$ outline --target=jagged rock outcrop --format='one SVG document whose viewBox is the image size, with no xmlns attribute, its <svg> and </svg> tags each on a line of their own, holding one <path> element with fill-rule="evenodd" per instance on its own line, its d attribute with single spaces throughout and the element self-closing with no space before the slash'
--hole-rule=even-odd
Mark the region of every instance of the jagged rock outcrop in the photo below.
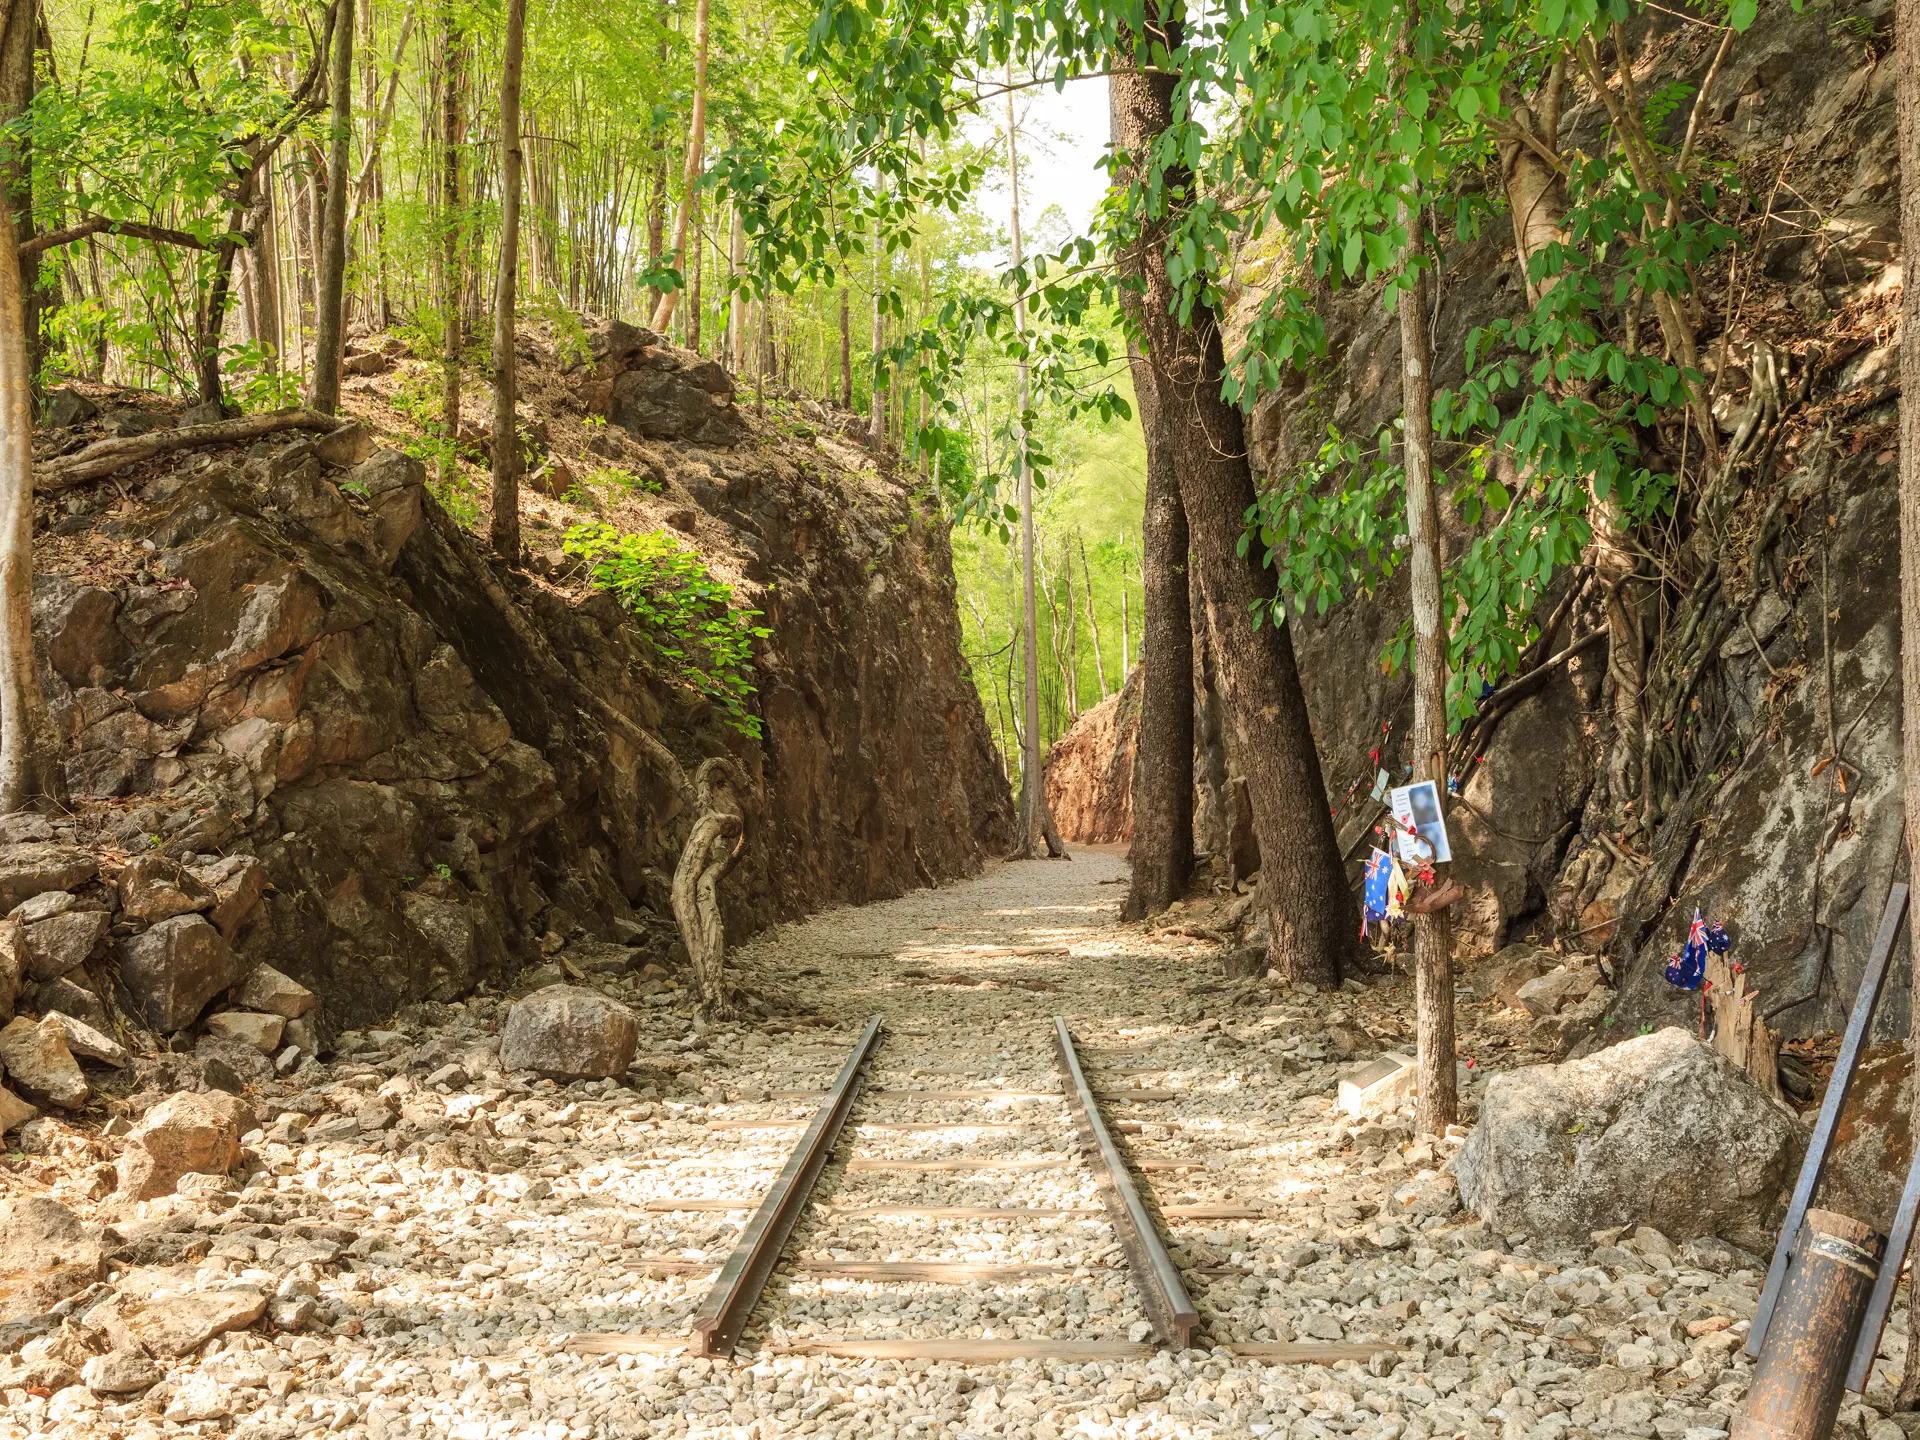
<svg viewBox="0 0 1920 1440">
<path fill-rule="evenodd" d="M 1728 928 L 1763 1008 L 1803 997 L 1770 1021 L 1792 1037 L 1840 1027 L 1860 978 L 1899 849 L 1896 429 L 1898 276 L 1893 68 L 1883 57 L 1892 7 L 1872 0 L 1813 21 L 1781 0 L 1734 40 L 1702 111 L 1698 144 L 1775 204 L 1747 215 L 1739 268 L 1739 331 L 1723 346 L 1725 270 L 1713 272 L 1700 342 L 1724 435 L 1771 402 L 1766 375 L 1780 373 L 1781 417 L 1762 466 L 1742 472 L 1726 561 L 1710 528 L 1686 517 L 1650 613 L 1711 640 L 1685 675 L 1687 705 L 1671 721 L 1688 763 L 1652 834 L 1621 835 L 1638 797 L 1611 790 L 1640 776 L 1638 737 L 1616 734 L 1607 644 L 1597 643 L 1554 671 L 1477 746 L 1448 819 L 1466 900 L 1455 908 L 1456 953 L 1469 961 L 1526 938 L 1605 955 L 1619 983 L 1612 1035 L 1690 1019 L 1696 999 L 1665 984 L 1663 970 L 1698 906 Z M 1293 619 L 1295 640 L 1343 846 L 1361 856 L 1380 811 L 1367 798 L 1379 767 L 1400 779 L 1411 706 L 1406 673 L 1384 673 L 1379 661 L 1409 614 L 1403 575 L 1369 595 Z M 1350 436 L 1374 436 L 1401 410 L 1398 323 L 1369 288 L 1320 295 L 1329 358 L 1261 401 L 1249 431 L 1258 468 L 1275 476 L 1314 457 L 1331 423 Z M 1457 338 L 1523 304 L 1509 231 L 1497 225 L 1449 249 L 1436 293 L 1435 335 Z M 1626 30 L 1645 94 L 1673 85 L 1696 95 L 1718 39 L 1680 15 L 1650 10 Z M 1595 154 L 1605 116 L 1586 90 L 1571 90 L 1562 136 Z M 1561 646 L 1605 626 L 1591 592 L 1563 623 Z M 1234 325 L 1245 325 L 1260 301 L 1263 257 L 1250 255 Z M 1463 380 L 1463 346 L 1435 344 L 1436 385 Z M 1907 995 L 1890 986 L 1878 1034 L 1905 1034 Z M 1470 537 L 1459 516 L 1443 506 L 1451 559 Z M 1675 144 L 1691 117 L 1691 98 L 1664 121 Z M 1844 764 L 1818 764 L 1839 745 Z"/>
<path fill-rule="evenodd" d="M 528 523 L 531 575 L 496 568 L 427 491 L 420 463 L 378 443 L 369 427 L 150 464 L 118 477 L 138 498 L 84 490 L 39 553 L 35 629 L 81 821 L 0 827 L 0 905 L 52 895 L 14 946 L 22 1007 L 82 1014 L 107 1000 L 162 1033 L 183 1029 L 236 992 L 249 1009 L 285 1020 L 284 1041 L 307 1054 L 334 1028 L 376 1019 L 413 1000 L 453 998 L 565 943 L 619 942 L 638 964 L 675 958 L 666 885 L 688 817 L 676 789 L 579 692 L 660 736 L 690 770 L 705 755 L 730 754 L 747 775 L 748 851 L 721 891 L 733 937 L 824 904 L 870 900 L 969 872 L 1006 841 L 1012 806 L 960 653 L 946 526 L 931 503 L 849 446 L 755 425 L 701 362 L 626 327 L 599 327 L 598 359 L 572 382 L 538 354 L 529 394 L 557 411 L 619 401 L 630 436 L 677 436 L 671 449 L 606 435 L 656 496 L 648 516 L 689 536 L 771 632 L 754 657 L 758 738 L 739 734 L 609 595 L 596 593 L 537 513 Z M 262 1063 L 251 1029 L 222 1063 Z M 301 987 L 325 1003 L 309 1016 L 296 1005 Z M 672 400 L 677 426 L 645 418 Z"/>
<path fill-rule="evenodd" d="M 1083 712 L 1068 731 L 1049 748 L 1044 768 L 1047 797 L 1053 820 L 1063 839 L 1084 844 L 1120 843 L 1132 838 L 1131 787 L 1142 671 L 1136 666 L 1118 693 Z"/>
</svg>

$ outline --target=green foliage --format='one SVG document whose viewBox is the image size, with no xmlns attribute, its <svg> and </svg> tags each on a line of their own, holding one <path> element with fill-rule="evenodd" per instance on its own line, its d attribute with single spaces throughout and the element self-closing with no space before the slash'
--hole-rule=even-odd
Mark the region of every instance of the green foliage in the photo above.
<svg viewBox="0 0 1920 1440">
<path fill-rule="evenodd" d="M 676 664 L 685 679 L 722 709 L 733 728 L 756 738 L 761 732 L 759 719 L 747 708 L 756 690 L 751 679 L 753 643 L 772 632 L 756 624 L 760 611 L 734 608 L 731 588 L 712 577 L 699 557 L 684 550 L 668 532 L 657 530 L 626 535 L 606 524 L 586 524 L 568 530 L 563 540 L 565 552 L 587 562 L 595 586 L 613 594 L 649 631 L 663 657 Z"/>
<path fill-rule="evenodd" d="M 301 392 L 300 379 L 282 366 L 272 347 L 263 342 L 250 342 L 243 345 L 228 348 L 223 363 L 229 398 L 236 400 L 248 412 L 270 411 L 298 404 Z"/>
</svg>

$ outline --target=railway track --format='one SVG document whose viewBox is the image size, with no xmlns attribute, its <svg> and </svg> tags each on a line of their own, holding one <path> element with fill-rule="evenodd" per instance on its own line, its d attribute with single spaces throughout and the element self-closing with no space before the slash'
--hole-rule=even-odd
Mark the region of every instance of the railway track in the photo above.
<svg viewBox="0 0 1920 1440">
<path fill-rule="evenodd" d="M 1064 1018 L 1054 1017 L 1051 1036 L 1059 1088 L 865 1088 L 868 1071 L 887 1037 L 879 1016 L 867 1022 L 826 1091 L 775 1091 L 772 1100 L 818 1102 L 810 1120 L 724 1120 L 711 1124 L 718 1131 L 802 1130 L 774 1182 L 759 1198 L 703 1197 L 649 1202 L 649 1210 L 724 1211 L 748 1216 L 684 1334 L 581 1333 L 570 1337 L 568 1348 L 580 1354 L 687 1354 L 733 1358 L 776 1270 L 786 1261 L 797 1280 L 967 1286 L 987 1291 L 1087 1272 L 1086 1259 L 1036 1262 L 829 1259 L 788 1254 L 803 1223 L 813 1249 L 837 1250 L 838 1227 L 887 1220 L 931 1224 L 978 1221 L 1034 1228 L 1061 1224 L 1109 1230 L 1110 1240 L 1091 1242 L 1100 1254 L 1117 1249 L 1144 1322 L 1130 1325 L 1128 1339 L 1052 1334 L 1020 1337 L 807 1335 L 775 1351 L 858 1358 L 995 1363 L 1025 1358 L 1078 1361 L 1140 1358 L 1157 1347 L 1178 1351 L 1193 1347 L 1205 1326 L 1160 1228 L 1163 1221 L 1257 1218 L 1263 1210 L 1235 1205 L 1152 1206 L 1134 1172 L 1204 1169 L 1204 1163 L 1127 1156 L 1102 1112 L 1102 1103 L 1149 1104 L 1176 1099 L 1176 1092 L 1138 1088 L 1097 1090 Z M 863 1136 L 935 1136 L 964 1132 L 983 1139 L 1045 1132 L 1045 1125 L 996 1118 L 1009 1109 L 1056 1105 L 1076 1135 L 1076 1150 L 1026 1155 L 949 1153 L 927 1159 L 855 1154 L 843 1162 L 842 1175 L 973 1175 L 1007 1188 L 1032 1175 L 1061 1188 L 1091 1189 L 1097 1203 L 1047 1204 L 843 1204 L 814 1197 L 856 1108 L 877 1107 L 889 1116 L 860 1122 Z M 1381 1345 L 1231 1344 L 1234 1354 L 1271 1363 L 1328 1363 L 1378 1354 Z M 890 1113 L 909 1103 L 986 1110 L 994 1117 L 898 1118 Z M 711 1260 L 661 1257 L 640 1267 L 688 1274 L 714 1270 Z M 972 1069 L 908 1063 L 916 1075 L 974 1076 Z"/>
</svg>

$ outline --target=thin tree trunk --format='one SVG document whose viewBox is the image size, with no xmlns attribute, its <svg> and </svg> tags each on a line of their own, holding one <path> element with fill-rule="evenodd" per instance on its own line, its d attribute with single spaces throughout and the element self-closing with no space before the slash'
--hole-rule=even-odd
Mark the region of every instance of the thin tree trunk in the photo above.
<svg viewBox="0 0 1920 1440">
<path fill-rule="evenodd" d="M 871 344 L 872 372 L 869 412 L 869 440 L 871 448 L 877 452 L 884 450 L 886 438 L 886 395 L 881 364 L 885 342 L 885 329 L 882 305 L 883 273 L 886 246 L 884 236 L 876 234 L 873 268 L 872 316 Z M 884 199 L 884 177 L 876 172 L 876 185 Z"/>
<path fill-rule="evenodd" d="M 520 121 L 520 95 L 524 42 L 526 0 L 509 0 L 499 106 L 502 158 L 501 229 L 496 286 L 493 343 L 493 395 L 490 545 L 510 565 L 520 558 L 519 482 L 524 460 L 517 424 L 516 328 L 517 274 L 523 160 Z"/>
<path fill-rule="evenodd" d="M 1083 536 L 1076 531 L 1076 538 L 1079 547 L 1083 580 L 1086 591 L 1089 631 L 1101 701 L 1105 701 L 1110 693 L 1105 670 L 1095 602 L 1092 572 Z"/>
<path fill-rule="evenodd" d="M 688 232 L 698 183 L 702 172 L 707 100 L 707 80 L 710 0 L 697 0 L 695 15 L 695 85 L 687 153 L 683 177 L 683 192 L 675 215 L 672 245 L 672 260 L 685 282 Z M 664 332 L 673 319 L 678 298 L 677 290 L 663 293 L 649 324 L 654 331 Z"/>
<path fill-rule="evenodd" d="M 728 304 L 728 368 L 735 376 L 742 372 L 745 308 L 745 296 L 737 287 L 745 267 L 745 247 L 743 221 L 738 204 L 732 207 L 729 250 L 729 274 L 735 288 L 730 289 Z"/>
<path fill-rule="evenodd" d="M 1053 822 L 1045 791 L 1039 707 L 1039 677 L 1036 591 L 1035 587 L 1036 547 L 1032 474 L 1024 454 L 1024 417 L 1029 407 L 1029 369 L 1024 357 L 1018 365 L 1016 401 L 1021 419 L 1023 451 L 1019 465 L 1018 496 L 1022 546 L 1022 618 L 1024 638 L 1023 755 L 1018 836 L 1014 854 L 1030 858 L 1043 844 L 1051 857 L 1067 853 Z M 1010 220 L 1011 258 L 1016 269 L 1022 262 L 1017 136 L 1009 70 L 1007 105 L 1007 159 L 1011 197 Z M 1016 335 L 1025 340 L 1025 298 L 1016 295 L 1014 305 Z"/>
<path fill-rule="evenodd" d="M 1254 620 L 1269 613 L 1274 586 L 1256 551 L 1242 556 L 1237 547 L 1244 517 L 1256 499 L 1240 412 L 1220 398 L 1225 365 L 1219 321 L 1205 302 L 1195 302 L 1184 325 L 1174 318 L 1175 294 L 1165 264 L 1165 219 L 1149 219 L 1122 264 L 1145 282 L 1134 301 L 1164 414 L 1171 416 L 1175 463 L 1192 540 L 1209 602 L 1219 615 L 1218 662 L 1263 859 L 1262 891 L 1270 922 L 1269 964 L 1282 980 L 1336 984 L 1357 929 L 1288 624 Z M 1172 124 L 1173 75 L 1137 70 L 1131 45 L 1113 57 L 1114 139 L 1126 157 L 1144 157 Z M 1179 198 L 1190 191 L 1193 177 L 1172 169 L 1165 192 Z"/>
<path fill-rule="evenodd" d="M 1910 876 L 1920 877 L 1920 340 L 1902 345 L 1900 364 L 1903 393 L 1900 401 L 1899 490 L 1901 556 L 1903 788 Z M 1900 162 L 1900 216 L 1904 255 L 1920 257 L 1920 0 L 1898 0 L 1895 9 L 1895 51 Z M 1920 1338 L 1909 1342 L 1897 1407 L 1904 1412 L 1920 1408 Z M 1920 338 L 1920 286 L 1918 282 L 1903 291 L 1903 334 Z M 1920 964 L 1912 965 L 1910 1032 L 1920 1074 Z M 1916 1086 L 1914 1100 L 1914 1134 L 1920 1135 L 1920 1088 Z"/>
<path fill-rule="evenodd" d="M 1120 559 L 1121 659 L 1121 676 L 1123 685 L 1131 670 L 1129 596 L 1127 580 L 1128 568 L 1123 550 Z"/>
<path fill-rule="evenodd" d="M 692 254 L 687 319 L 688 348 L 697 352 L 701 349 L 703 277 L 706 248 L 699 196 L 696 191 L 691 206 L 691 238 Z"/>
<path fill-rule="evenodd" d="M 467 58 L 466 46 L 451 0 L 441 0 L 443 60 L 440 125 L 441 142 L 439 280 L 443 308 L 441 412 L 443 442 L 436 460 L 437 478 L 444 484 L 456 471 L 461 422 L 462 350 L 465 343 L 462 260 L 463 207 L 462 159 L 466 136 L 462 100 Z"/>
<path fill-rule="evenodd" d="M 33 367 L 28 338 L 22 259 L 17 246 L 17 192 L 9 185 L 0 196 L 9 213 L 0 228 L 0 812 L 11 813 L 39 804 L 64 807 L 67 794 L 59 743 L 40 682 L 32 639 L 33 519 L 32 394 Z M 29 0 L 8 0 L 4 30 L 33 32 L 35 8 Z M 3 103 L 24 105 L 30 96 L 9 94 Z M 0 114 L 0 121 L 19 118 L 15 112 Z"/>
<path fill-rule="evenodd" d="M 853 380 L 851 368 L 850 299 L 849 291 L 843 286 L 839 295 L 840 372 L 841 405 L 844 410 L 851 412 L 853 407 Z"/>
<path fill-rule="evenodd" d="M 1441 564 L 1437 509 L 1432 478 L 1432 378 L 1426 307 L 1427 286 L 1424 269 L 1415 269 L 1413 283 L 1398 299 L 1403 368 L 1404 443 L 1403 448 L 1414 643 L 1413 779 L 1434 781 L 1443 806 L 1447 796 L 1447 637 L 1441 602 Z M 1415 1131 L 1438 1136 L 1458 1118 L 1455 1068 L 1456 1058 L 1450 914 L 1444 907 L 1414 917 L 1418 1083 Z M 1408 231 L 1408 262 L 1424 257 L 1422 209 L 1411 196 L 1402 205 L 1401 218 Z"/>
<path fill-rule="evenodd" d="M 1173 461 L 1171 428 L 1160 407 L 1153 374 L 1135 346 L 1128 348 L 1147 455 L 1147 485 L 1142 530 L 1147 629 L 1131 791 L 1133 834 L 1129 855 L 1131 878 L 1122 918 L 1137 919 L 1161 912 L 1184 894 L 1193 869 L 1194 653 L 1188 558 L 1190 537 Z M 1123 667 L 1126 655 L 1125 580 L 1122 575 Z"/>
<path fill-rule="evenodd" d="M 321 239 L 321 268 L 317 306 L 314 360 L 309 399 L 310 407 L 323 413 L 335 413 L 338 408 L 344 341 L 344 313 L 352 110 L 353 55 L 355 34 L 354 0 L 334 0 L 338 9 L 333 26 L 333 50 L 331 59 L 328 170 Z"/>
</svg>

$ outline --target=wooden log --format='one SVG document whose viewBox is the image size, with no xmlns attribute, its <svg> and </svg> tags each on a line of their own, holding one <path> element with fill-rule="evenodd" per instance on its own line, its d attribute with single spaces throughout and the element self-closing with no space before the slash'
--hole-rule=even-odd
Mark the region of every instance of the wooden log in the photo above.
<svg viewBox="0 0 1920 1440">
<path fill-rule="evenodd" d="M 1395 1352 L 1396 1347 L 1390 1345 L 1286 1343 L 1247 1342 L 1230 1344 L 1225 1347 L 1235 1356 L 1268 1364 L 1313 1364 L 1330 1365 L 1346 1361 L 1364 1362 L 1377 1354 Z"/>
<path fill-rule="evenodd" d="M 584 1332 L 569 1336 L 564 1347 L 570 1353 L 581 1355 L 670 1355 L 684 1352 L 688 1343 L 687 1336 L 636 1335 L 631 1334 Z"/>
</svg>

